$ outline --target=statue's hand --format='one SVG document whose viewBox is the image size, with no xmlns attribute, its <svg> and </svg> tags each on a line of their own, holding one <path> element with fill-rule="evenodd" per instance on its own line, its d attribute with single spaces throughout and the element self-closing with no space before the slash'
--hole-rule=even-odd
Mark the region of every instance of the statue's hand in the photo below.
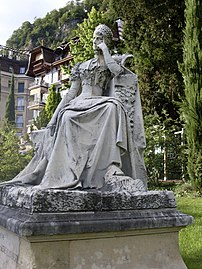
<svg viewBox="0 0 202 269">
<path fill-rule="evenodd" d="M 104 41 L 104 40 L 99 44 L 96 46 L 103 51 L 106 50 L 108 50 L 108 48 L 105 42 Z"/>
</svg>

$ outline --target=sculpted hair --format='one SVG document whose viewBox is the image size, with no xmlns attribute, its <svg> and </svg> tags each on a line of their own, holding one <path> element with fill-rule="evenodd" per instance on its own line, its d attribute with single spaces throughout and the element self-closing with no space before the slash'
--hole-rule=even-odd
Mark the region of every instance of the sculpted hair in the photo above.
<svg viewBox="0 0 202 269">
<path fill-rule="evenodd" d="M 113 38 L 113 34 L 110 28 L 107 26 L 103 24 L 99 24 L 101 25 L 98 25 L 95 29 L 94 33 L 97 34 L 104 36 L 107 40 L 107 42 L 110 44 L 111 43 Z"/>
</svg>

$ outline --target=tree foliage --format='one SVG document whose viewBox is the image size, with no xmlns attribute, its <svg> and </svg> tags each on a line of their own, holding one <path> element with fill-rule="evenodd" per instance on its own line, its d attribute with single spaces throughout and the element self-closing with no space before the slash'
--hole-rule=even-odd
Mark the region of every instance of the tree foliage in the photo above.
<svg viewBox="0 0 202 269">
<path fill-rule="evenodd" d="M 39 115 L 34 122 L 34 125 L 39 129 L 46 127 L 48 123 L 51 119 L 53 115 L 53 114 L 61 100 L 61 97 L 60 92 L 57 92 L 56 89 L 55 85 L 51 85 L 51 86 L 49 89 L 49 94 L 46 103 L 45 107 L 42 110 Z"/>
<path fill-rule="evenodd" d="M 20 151 L 20 143 L 19 139 L 16 134 L 16 130 L 7 122 L 6 121 L 2 127 L 0 127 L 0 181 L 4 181 L 9 180 L 15 177 L 27 164 L 30 160 L 32 156 L 32 152 L 31 150 L 25 154 L 21 154 Z"/>
<path fill-rule="evenodd" d="M 144 113 L 148 114 L 156 112 L 160 116 L 164 116 L 163 112 L 165 109 L 169 117 L 174 119 L 178 118 L 178 108 L 176 103 L 183 92 L 182 76 L 178 69 L 178 61 L 182 63 L 182 42 L 184 22 L 184 2 L 180 0 L 175 1 L 171 0 L 166 1 L 160 0 L 151 0 L 147 1 L 139 0 L 135 1 L 127 0 L 110 0 L 110 8 L 116 12 L 116 17 L 120 17 L 125 21 L 124 34 L 125 44 L 126 48 L 125 51 L 134 55 L 134 60 L 133 71 L 138 74 L 140 83 L 141 93 L 143 103 Z"/>
<path fill-rule="evenodd" d="M 10 87 L 10 91 L 6 105 L 5 118 L 9 123 L 14 124 L 15 124 L 15 103 L 14 86 L 14 74 L 12 74 L 11 82 Z"/>
<path fill-rule="evenodd" d="M 31 23 L 27 21 L 23 23 L 21 27 L 14 31 L 11 37 L 7 40 L 6 44 L 8 47 L 12 47 L 20 49 L 32 49 L 40 45 L 48 46 L 49 47 L 54 48 L 63 41 L 67 39 L 71 35 L 71 30 L 75 28 L 78 23 L 82 22 L 86 15 L 83 5 L 80 1 L 74 2 L 76 1 L 72 1 L 67 3 L 65 7 L 61 8 L 58 10 L 54 10 L 46 14 L 45 18 L 35 18 L 35 22 Z"/>
<path fill-rule="evenodd" d="M 186 163 L 187 156 L 186 155 L 186 146 L 183 139 L 183 133 L 180 133 L 181 130 L 176 128 L 172 123 L 172 119 L 165 115 L 166 120 L 162 120 L 162 118 L 156 113 L 153 115 L 145 115 L 145 131 L 147 144 L 144 155 L 145 164 L 147 169 L 149 183 L 157 185 L 159 184 L 159 180 L 164 180 L 165 178 L 168 180 L 178 180 L 187 178 Z M 179 130 L 178 134 L 175 133 Z"/>
<path fill-rule="evenodd" d="M 72 65 L 73 64 L 75 64 L 79 62 L 83 62 L 94 57 L 93 46 L 92 48 L 93 40 L 93 33 L 95 29 L 99 24 L 106 23 L 106 21 L 104 17 L 102 12 L 98 11 L 93 7 L 88 15 L 88 19 L 84 19 L 83 23 L 79 24 L 77 29 L 74 32 L 74 36 L 78 36 L 79 40 L 76 44 L 73 40 L 70 45 L 71 53 L 74 57 Z"/>
<path fill-rule="evenodd" d="M 61 100 L 61 97 L 60 92 L 57 92 L 56 89 L 55 85 L 51 85 L 51 87 L 49 89 L 49 93 L 46 104 L 45 109 L 49 122 L 51 118 L 52 118 L 53 114 Z"/>
<path fill-rule="evenodd" d="M 39 114 L 33 122 L 33 125 L 39 130 L 46 127 L 49 121 L 46 110 L 45 111 L 45 106 L 40 112 Z"/>
<path fill-rule="evenodd" d="M 202 37 L 202 4 L 200 1 L 192 0 L 186 0 L 186 27 L 184 33 L 184 58 L 182 70 L 185 86 L 185 97 L 182 106 L 182 110 L 185 122 L 185 126 L 186 134 L 188 145 L 188 170 L 190 178 L 193 184 L 198 188 L 202 189 Z"/>
<path fill-rule="evenodd" d="M 43 45 L 55 49 L 62 41 L 68 41 L 72 35 L 72 30 L 76 28 L 78 23 L 81 23 L 87 16 L 87 12 L 95 5 L 98 9 L 102 4 L 98 1 L 87 0 L 85 1 L 69 1 L 64 7 L 57 10 L 56 9 L 46 14 L 46 16 L 42 18 L 35 18 L 35 22 L 31 23 L 27 21 L 23 22 L 22 26 L 13 32 L 12 36 L 7 40 L 6 44 L 8 47 L 12 47 L 20 49 L 28 49 L 30 50 L 40 45 Z"/>
</svg>

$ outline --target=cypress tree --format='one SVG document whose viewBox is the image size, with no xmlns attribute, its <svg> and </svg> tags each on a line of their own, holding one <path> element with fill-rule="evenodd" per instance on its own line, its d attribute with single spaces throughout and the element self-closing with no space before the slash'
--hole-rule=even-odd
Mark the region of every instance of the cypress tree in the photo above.
<svg viewBox="0 0 202 269">
<path fill-rule="evenodd" d="M 48 119 L 49 121 L 53 115 L 54 112 L 61 100 L 61 98 L 60 93 L 56 91 L 56 89 L 55 85 L 51 85 L 51 87 L 49 89 L 49 93 L 46 104 L 45 109 Z"/>
<path fill-rule="evenodd" d="M 5 118 L 9 123 L 14 124 L 15 124 L 15 103 L 14 86 L 14 74 L 13 72 L 11 80 L 10 91 L 6 105 Z"/>
<path fill-rule="evenodd" d="M 186 0 L 186 9 L 185 11 L 186 25 L 184 33 L 184 43 L 183 66 L 183 70 L 182 70 L 185 86 L 185 97 L 182 106 L 182 110 L 185 122 L 185 128 L 187 140 L 188 148 L 188 172 L 192 183 L 197 189 L 202 190 L 202 5 L 201 1 L 197 0 Z"/>
<path fill-rule="evenodd" d="M 40 113 L 35 120 L 34 119 L 33 125 L 37 127 L 38 131 L 39 130 L 42 128 L 46 127 L 49 121 L 46 110 L 45 111 L 45 106 L 41 111 Z"/>
<path fill-rule="evenodd" d="M 46 105 L 41 111 L 39 115 L 34 122 L 34 125 L 39 129 L 46 127 L 48 123 L 51 119 L 55 110 L 60 102 L 61 101 L 61 97 L 60 92 L 57 92 L 56 89 L 55 85 L 51 85 L 51 86 L 49 89 L 49 94 L 47 98 Z"/>
</svg>

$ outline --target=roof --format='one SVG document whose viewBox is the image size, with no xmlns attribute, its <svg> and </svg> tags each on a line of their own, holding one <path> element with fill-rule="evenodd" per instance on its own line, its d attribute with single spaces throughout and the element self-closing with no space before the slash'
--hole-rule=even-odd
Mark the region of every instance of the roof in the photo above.
<svg viewBox="0 0 202 269">
<path fill-rule="evenodd" d="M 28 67 L 26 73 L 26 75 L 33 77 L 45 74 L 50 71 L 51 67 L 54 66 L 61 65 L 69 61 L 73 58 L 69 53 L 69 43 L 63 43 L 62 45 L 58 47 L 55 51 L 49 48 L 42 46 L 37 47 L 33 49 L 30 53 Z"/>
</svg>

